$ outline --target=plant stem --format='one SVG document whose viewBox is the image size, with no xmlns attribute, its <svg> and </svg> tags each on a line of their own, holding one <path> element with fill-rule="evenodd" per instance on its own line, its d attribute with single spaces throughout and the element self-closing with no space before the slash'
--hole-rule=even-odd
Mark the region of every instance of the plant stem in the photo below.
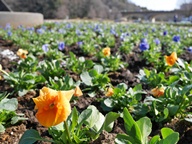
<svg viewBox="0 0 192 144">
<path fill-rule="evenodd" d="M 72 144 L 72 141 L 70 135 L 69 129 L 66 121 L 64 121 L 64 126 L 67 133 L 69 143 Z"/>
<path fill-rule="evenodd" d="M 6 71 L 2 70 L 0 70 L 0 72 L 4 73 L 5 75 L 9 76 L 9 75 Z"/>
</svg>

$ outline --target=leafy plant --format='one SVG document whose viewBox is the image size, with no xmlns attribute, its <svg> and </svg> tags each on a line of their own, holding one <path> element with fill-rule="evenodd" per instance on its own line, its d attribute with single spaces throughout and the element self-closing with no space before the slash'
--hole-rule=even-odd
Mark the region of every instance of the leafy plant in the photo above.
<svg viewBox="0 0 192 144">
<path fill-rule="evenodd" d="M 167 78 L 164 72 L 159 72 L 159 73 L 155 70 L 157 69 L 149 70 L 145 68 L 144 69 L 139 71 L 139 75 L 138 76 L 142 83 L 148 84 L 151 88 L 158 86 L 159 84 L 168 85 L 174 85 L 177 80 L 179 80 L 179 76 L 177 75 L 169 75 L 169 77 Z"/>
<path fill-rule="evenodd" d="M 119 114 L 112 112 L 109 113 L 105 116 L 99 112 L 95 106 L 90 105 L 88 108 L 79 114 L 76 108 L 74 108 L 66 123 L 61 123 L 56 126 L 50 127 L 48 131 L 52 138 L 53 139 L 49 140 L 41 138 L 37 131 L 33 130 L 27 130 L 23 135 L 20 140 L 19 144 L 23 144 L 31 142 L 36 142 L 37 140 L 46 141 L 47 141 L 60 144 L 64 143 L 68 143 L 79 144 L 88 143 L 98 138 L 99 134 L 104 130 L 108 132 L 112 130 L 114 122 L 119 116 Z"/>
<path fill-rule="evenodd" d="M 106 73 L 102 74 L 103 70 L 103 67 L 100 65 L 95 65 L 94 68 L 88 71 L 83 72 L 80 76 L 81 79 L 83 83 L 87 86 L 89 87 L 85 89 L 83 89 L 88 91 L 92 93 L 89 93 L 90 96 L 94 96 L 95 95 L 95 91 L 101 90 L 99 91 L 104 91 L 105 87 L 107 87 L 110 81 L 110 79 Z"/>
<path fill-rule="evenodd" d="M 123 112 L 124 126 L 125 126 L 126 134 L 118 134 L 115 140 L 116 144 L 155 144 L 175 144 L 178 142 L 179 138 L 179 133 L 177 132 L 175 132 L 169 128 L 162 128 L 161 131 L 162 138 L 158 135 L 155 136 L 148 140 L 150 138 L 148 138 L 152 130 L 152 124 L 149 118 L 148 117 L 144 117 L 140 119 L 137 121 L 134 120 L 131 115 L 127 109 L 128 108 L 124 108 Z"/>
<path fill-rule="evenodd" d="M 116 110 L 117 111 L 121 111 L 126 107 L 132 111 L 137 111 L 137 106 L 140 102 L 142 98 L 142 94 L 146 94 L 145 93 L 142 89 L 141 84 L 136 85 L 134 88 L 130 88 L 128 89 L 127 85 L 123 83 L 119 83 L 113 90 L 113 95 L 107 98 L 102 101 L 102 108 L 106 111 Z"/>
<path fill-rule="evenodd" d="M 0 93 L 0 133 L 6 132 L 5 131 L 6 127 L 8 127 L 8 126 L 16 124 L 17 122 L 22 120 L 26 120 L 28 118 L 24 118 L 23 115 L 24 114 L 18 114 L 17 115 L 16 110 L 18 106 L 18 102 L 16 98 L 13 98 L 9 99 L 6 97 L 10 94 L 2 93 Z"/>
<path fill-rule="evenodd" d="M 36 72 L 38 68 L 38 61 L 36 57 L 32 55 L 28 55 L 26 59 L 20 61 L 18 65 L 17 66 L 17 70 L 20 71 L 24 71 L 29 73 L 30 72 Z"/>
<path fill-rule="evenodd" d="M 81 57 L 77 58 L 72 52 L 69 52 L 69 57 L 66 61 L 66 68 L 71 70 L 76 73 L 79 74 L 92 68 L 94 64 L 92 60 L 87 60 L 83 57 Z"/>
<path fill-rule="evenodd" d="M 151 120 L 154 121 L 158 122 L 160 124 L 165 122 L 168 121 L 175 116 L 182 118 L 185 118 L 188 114 L 188 110 L 186 109 L 191 106 L 191 102 L 192 98 L 191 97 L 191 93 L 192 85 L 187 85 L 181 89 L 174 87 L 167 87 L 165 91 L 164 96 L 158 97 L 160 98 L 146 97 L 145 101 L 143 102 L 149 106 L 149 115 L 151 116 Z"/>
<path fill-rule="evenodd" d="M 18 94 L 19 96 L 23 96 L 24 95 L 29 91 L 36 88 L 38 84 L 43 84 L 45 81 L 44 77 L 40 75 L 39 75 L 36 73 L 27 73 L 23 71 L 18 71 L 20 72 L 11 72 L 8 74 L 4 75 L 5 80 L 9 83 L 11 87 L 14 87 L 14 91 L 19 93 Z"/>
<path fill-rule="evenodd" d="M 61 63 L 61 62 L 57 60 L 54 60 L 50 61 L 42 61 L 40 64 L 40 65 L 38 69 L 42 76 L 47 80 L 50 78 L 54 78 L 55 77 L 59 78 L 63 77 L 66 73 L 64 69 L 62 68 Z"/>
<path fill-rule="evenodd" d="M 126 68 L 124 67 L 128 66 L 128 64 L 124 62 L 121 61 L 121 56 L 119 55 L 115 55 L 117 56 L 113 56 L 105 57 L 101 58 L 101 63 L 104 67 L 104 70 L 107 71 L 114 71 L 118 70 L 122 68 Z"/>
</svg>

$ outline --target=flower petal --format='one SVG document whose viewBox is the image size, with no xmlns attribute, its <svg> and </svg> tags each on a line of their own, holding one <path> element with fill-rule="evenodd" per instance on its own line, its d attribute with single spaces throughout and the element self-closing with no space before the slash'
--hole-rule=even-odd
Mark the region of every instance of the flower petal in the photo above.
<svg viewBox="0 0 192 144">
<path fill-rule="evenodd" d="M 58 91 L 60 95 L 64 96 L 69 102 L 71 100 L 71 98 L 75 92 L 75 90 L 70 90 L 66 91 Z"/>
<path fill-rule="evenodd" d="M 83 94 L 80 88 L 77 86 L 75 89 L 75 90 L 74 96 L 78 96 L 77 97 L 84 95 Z"/>
</svg>

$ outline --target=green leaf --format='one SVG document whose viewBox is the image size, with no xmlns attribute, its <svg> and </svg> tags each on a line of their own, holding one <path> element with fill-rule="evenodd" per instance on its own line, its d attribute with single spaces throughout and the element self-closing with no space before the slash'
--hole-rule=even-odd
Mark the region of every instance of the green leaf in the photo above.
<svg viewBox="0 0 192 144">
<path fill-rule="evenodd" d="M 96 94 L 95 91 L 90 91 L 89 93 L 88 91 L 88 95 L 91 97 L 95 97 Z"/>
<path fill-rule="evenodd" d="M 0 103 L 0 109 L 8 110 L 9 111 L 15 111 L 17 109 L 18 103 L 17 99 L 16 98 L 12 98 L 10 99 L 4 98 Z"/>
<path fill-rule="evenodd" d="M 92 86 L 93 85 L 92 80 L 92 79 L 89 74 L 88 72 L 83 72 L 80 76 L 80 77 L 83 82 L 84 83 L 89 86 Z"/>
<path fill-rule="evenodd" d="M 134 120 L 131 115 L 127 109 L 128 108 L 124 108 L 123 112 L 124 126 L 125 124 L 126 133 L 128 134 L 135 139 L 135 141 L 139 144 L 141 143 L 141 132 L 137 124 Z"/>
<path fill-rule="evenodd" d="M 114 125 L 114 121 L 121 115 L 119 114 L 114 112 L 110 112 L 105 116 L 105 120 L 101 129 L 100 128 L 100 133 L 103 129 L 104 130 L 108 132 L 112 131 L 113 125 Z"/>
<path fill-rule="evenodd" d="M 178 58 L 177 61 L 180 66 L 185 69 L 185 67 L 184 63 L 182 59 Z"/>
<path fill-rule="evenodd" d="M 63 131 L 64 129 L 64 122 L 62 122 L 58 124 L 54 126 L 53 126 L 50 128 L 48 129 L 53 129 L 59 132 L 59 131 Z"/>
<path fill-rule="evenodd" d="M 102 73 L 103 71 L 104 70 L 102 65 L 96 65 L 92 68 L 95 69 L 98 73 Z"/>
<path fill-rule="evenodd" d="M 179 105 L 176 105 L 168 104 L 167 108 L 168 108 L 170 116 L 174 116 L 177 112 L 179 108 Z"/>
<path fill-rule="evenodd" d="M 192 89 L 192 84 L 190 85 L 188 85 L 184 87 L 183 88 L 181 92 L 181 95 L 183 95 L 187 93 L 188 91 Z"/>
<path fill-rule="evenodd" d="M 157 144 L 158 141 L 159 143 L 160 137 L 159 135 L 154 135 L 156 136 L 153 136 L 149 142 L 149 144 Z"/>
<path fill-rule="evenodd" d="M 169 135 L 164 139 L 163 139 L 158 143 L 161 144 L 177 144 L 177 143 L 179 140 L 179 133 L 175 132 Z"/>
<path fill-rule="evenodd" d="M 42 140 L 41 136 L 39 135 L 38 131 L 34 130 L 35 129 L 31 129 L 26 131 L 25 132 L 22 136 L 19 142 L 19 144 L 32 144 L 39 140 Z"/>
<path fill-rule="evenodd" d="M 76 108 L 77 107 L 74 107 L 72 113 L 72 122 L 71 127 L 71 131 L 72 133 L 77 125 L 78 119 L 78 112 Z"/>
<path fill-rule="evenodd" d="M 179 76 L 175 75 L 171 76 L 169 76 L 169 80 L 168 80 L 167 84 L 170 85 L 179 79 Z"/>
<path fill-rule="evenodd" d="M 87 119 L 86 120 L 86 124 L 90 127 L 88 128 L 92 128 L 96 131 L 94 132 L 98 132 L 102 126 L 104 122 L 105 118 L 103 115 L 104 114 L 101 114 L 95 106 L 91 105 L 86 109 L 91 109 L 92 111 L 92 112 L 89 118 Z"/>
<path fill-rule="evenodd" d="M 11 118 L 11 124 L 15 124 L 19 121 L 23 120 L 27 120 L 29 118 L 26 118 L 18 116 L 15 116 Z"/>
<path fill-rule="evenodd" d="M 22 89 L 24 90 L 19 90 L 18 93 L 19 96 L 24 96 L 26 94 L 28 94 L 26 93 L 30 91 L 28 90 L 26 90 Z"/>
<path fill-rule="evenodd" d="M 115 139 L 115 143 L 118 144 L 136 144 L 135 140 L 131 137 L 128 135 L 122 134 L 118 134 Z"/>
<path fill-rule="evenodd" d="M 90 114 L 91 116 L 92 110 L 91 109 L 87 109 L 83 111 L 79 116 L 78 123 L 80 127 L 84 122 L 85 122 L 88 117 L 89 119 Z"/>
<path fill-rule="evenodd" d="M 103 101 L 103 102 L 107 107 L 112 108 L 113 107 L 113 103 L 112 99 L 108 98 Z"/>
<path fill-rule="evenodd" d="M 168 108 L 165 108 L 163 112 L 164 114 L 164 119 L 166 119 L 168 117 L 169 113 L 169 112 Z"/>
<path fill-rule="evenodd" d="M 143 143 L 147 143 L 149 134 L 151 133 L 152 128 L 152 124 L 149 118 L 148 117 L 144 117 L 140 119 L 136 122 L 141 132 L 142 136 L 142 141 Z"/>
<path fill-rule="evenodd" d="M 171 134 L 175 132 L 171 129 L 169 128 L 163 128 L 162 127 L 161 132 L 163 139 L 164 139 Z"/>
<path fill-rule="evenodd" d="M 190 114 L 188 115 L 184 118 L 184 119 L 189 122 L 192 123 L 192 115 Z"/>
<path fill-rule="evenodd" d="M 4 133 L 5 132 L 5 128 L 0 122 L 0 133 Z"/>
</svg>

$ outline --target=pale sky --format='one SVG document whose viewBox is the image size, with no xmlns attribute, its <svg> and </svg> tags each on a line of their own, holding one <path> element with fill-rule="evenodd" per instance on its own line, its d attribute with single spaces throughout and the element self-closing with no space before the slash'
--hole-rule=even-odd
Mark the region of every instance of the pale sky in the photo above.
<svg viewBox="0 0 192 144">
<path fill-rule="evenodd" d="M 146 7 L 150 10 L 173 10 L 178 7 L 178 0 L 130 0 L 137 5 L 144 7 Z"/>
</svg>

